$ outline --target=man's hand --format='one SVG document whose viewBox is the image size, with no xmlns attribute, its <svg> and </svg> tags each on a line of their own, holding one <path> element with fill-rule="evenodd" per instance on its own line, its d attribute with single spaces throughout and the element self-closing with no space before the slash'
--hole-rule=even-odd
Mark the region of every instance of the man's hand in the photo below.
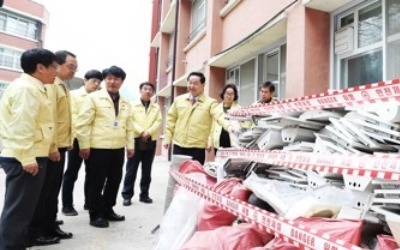
<svg viewBox="0 0 400 250">
<path fill-rule="evenodd" d="M 56 152 L 50 153 L 49 158 L 51 161 L 56 162 L 60 161 L 61 157 L 59 151 L 57 150 Z"/>
<path fill-rule="evenodd" d="M 163 146 L 167 151 L 169 149 L 170 145 L 171 144 L 164 144 Z"/>
<path fill-rule="evenodd" d="M 208 146 L 207 148 L 206 146 L 206 150 L 208 153 L 211 152 L 212 146 Z"/>
<path fill-rule="evenodd" d="M 127 157 L 130 158 L 134 156 L 135 152 L 135 150 L 133 149 L 127 149 Z"/>
<path fill-rule="evenodd" d="M 23 166 L 23 170 L 29 173 L 33 176 L 35 176 L 39 171 L 39 165 L 36 163 L 33 163 Z"/>
<path fill-rule="evenodd" d="M 147 141 L 148 137 L 149 139 L 151 135 L 148 131 L 144 131 L 142 134 L 142 136 L 141 136 L 143 141 Z"/>
<path fill-rule="evenodd" d="M 81 149 L 79 153 L 80 157 L 85 160 L 87 160 L 89 158 L 90 154 L 90 148 L 86 149 Z"/>
</svg>

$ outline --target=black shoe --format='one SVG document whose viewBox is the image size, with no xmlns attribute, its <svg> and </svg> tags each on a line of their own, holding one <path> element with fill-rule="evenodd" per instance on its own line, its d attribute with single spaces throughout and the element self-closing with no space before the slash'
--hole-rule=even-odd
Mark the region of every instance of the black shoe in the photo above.
<svg viewBox="0 0 400 250">
<path fill-rule="evenodd" d="M 62 230 L 59 228 L 58 228 L 54 230 L 49 233 L 50 236 L 59 237 L 57 238 L 64 239 L 69 239 L 73 237 L 73 234 L 69 232 L 66 232 Z"/>
<path fill-rule="evenodd" d="M 140 197 L 139 201 L 145 203 L 149 204 L 153 202 L 153 200 L 149 197 Z"/>
<path fill-rule="evenodd" d="M 116 214 L 114 211 L 112 211 L 105 217 L 110 221 L 123 221 L 125 220 L 125 216 Z"/>
<path fill-rule="evenodd" d="M 36 246 L 41 246 L 57 244 L 60 242 L 60 238 L 51 236 L 40 236 L 36 238 L 31 242 L 31 245 Z"/>
<path fill-rule="evenodd" d="M 123 206 L 130 206 L 132 203 L 130 199 L 124 199 L 123 202 Z"/>
<path fill-rule="evenodd" d="M 55 221 L 56 225 L 63 225 L 64 224 L 63 220 L 57 220 Z"/>
<path fill-rule="evenodd" d="M 66 206 L 62 208 L 62 213 L 66 216 L 77 216 L 78 214 L 78 213 L 74 208 L 73 206 Z"/>
<path fill-rule="evenodd" d="M 101 217 L 99 217 L 94 220 L 90 220 L 90 225 L 98 228 L 105 228 L 109 227 L 109 222 L 105 219 Z"/>
</svg>

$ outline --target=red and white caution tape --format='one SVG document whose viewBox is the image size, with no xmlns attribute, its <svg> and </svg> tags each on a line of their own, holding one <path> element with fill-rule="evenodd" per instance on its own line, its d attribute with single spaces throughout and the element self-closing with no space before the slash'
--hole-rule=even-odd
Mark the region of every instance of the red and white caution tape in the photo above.
<svg viewBox="0 0 400 250">
<path fill-rule="evenodd" d="M 213 203 L 223 209 L 254 225 L 268 233 L 284 240 L 301 249 L 307 249 L 342 250 L 346 249 L 359 250 L 363 248 L 347 243 L 340 239 L 334 238 L 327 234 L 314 229 L 307 228 L 302 224 L 286 219 L 276 214 L 268 212 L 259 208 L 242 201 L 211 190 L 212 189 L 180 173 L 171 167 L 170 173 L 175 180 L 186 189 Z"/>
<path fill-rule="evenodd" d="M 400 180 L 400 155 L 396 154 L 362 155 L 350 155 L 328 154 L 319 154 L 307 152 L 295 152 L 274 150 L 270 151 L 255 150 L 237 149 L 229 148 L 227 149 L 219 149 L 217 153 L 217 157 L 228 158 L 241 158 L 264 163 L 308 170 L 316 170 L 320 172 L 338 173 L 342 174 L 353 175 L 391 180 Z"/>
<path fill-rule="evenodd" d="M 238 109 L 228 111 L 230 115 L 235 116 L 264 115 L 275 113 L 283 113 L 308 110 L 313 109 L 318 109 L 333 108 L 349 106 L 357 106 L 374 103 L 387 102 L 390 100 L 400 101 L 400 79 L 393 79 L 393 80 L 364 85 L 330 92 L 326 92 L 318 94 L 296 98 L 291 98 L 263 105 L 244 106 Z"/>
</svg>

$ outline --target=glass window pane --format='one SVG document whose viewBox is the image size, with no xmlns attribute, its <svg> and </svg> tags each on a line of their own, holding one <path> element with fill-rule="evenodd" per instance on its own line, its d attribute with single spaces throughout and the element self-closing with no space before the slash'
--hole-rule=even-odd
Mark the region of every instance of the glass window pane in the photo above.
<svg viewBox="0 0 400 250">
<path fill-rule="evenodd" d="M 256 83 L 255 85 L 255 59 L 253 59 L 249 61 L 240 66 L 240 80 L 239 91 L 240 95 L 239 102 L 242 106 L 245 105 L 249 105 L 251 104 L 255 101 L 254 96 Z"/>
<path fill-rule="evenodd" d="M 6 25 L 6 31 L 12 33 L 17 33 L 18 27 L 18 20 L 17 18 L 8 16 L 7 18 Z"/>
<path fill-rule="evenodd" d="M 387 0 L 387 7 L 388 27 L 388 35 L 392 35 L 400 32 L 400 1 L 398 0 Z"/>
<path fill-rule="evenodd" d="M 274 52 L 274 53 L 266 55 L 266 79 L 264 80 L 272 82 L 275 86 L 275 90 L 274 97 L 277 97 L 279 90 L 278 92 L 279 86 L 278 87 L 279 73 L 279 54 L 278 52 Z"/>
<path fill-rule="evenodd" d="M 266 80 L 271 82 L 274 81 L 278 80 L 279 72 L 278 73 L 279 67 L 279 54 L 280 53 L 276 52 L 272 54 L 268 54 L 266 59 Z"/>
<path fill-rule="evenodd" d="M 286 83 L 286 56 L 287 58 L 286 51 L 286 44 L 285 44 L 281 46 L 280 53 L 281 60 L 280 71 L 280 77 L 279 88 L 276 90 L 278 99 L 281 99 L 286 97 L 285 92 L 286 94 L 286 87 L 285 89 Z"/>
<path fill-rule="evenodd" d="M 27 36 L 28 30 L 28 22 L 23 20 L 19 20 L 17 33 L 22 36 Z"/>
<path fill-rule="evenodd" d="M 27 36 L 30 38 L 34 39 L 38 38 L 36 36 L 38 28 L 37 30 L 37 23 L 30 22 L 28 28 Z"/>
<path fill-rule="evenodd" d="M 4 58 L 4 66 L 9 67 L 13 67 L 13 61 L 14 61 L 12 56 L 8 55 L 5 55 Z"/>
<path fill-rule="evenodd" d="M 374 83 L 383 80 L 382 65 L 382 50 L 381 50 L 370 53 L 361 55 L 355 58 L 347 59 L 342 59 L 342 79 L 347 79 L 347 87 L 352 87 L 360 85 L 364 85 L 368 83 Z"/>
<path fill-rule="evenodd" d="M 6 15 L 2 13 L 0 13 L 0 30 L 5 30 L 6 20 Z"/>
<path fill-rule="evenodd" d="M 348 25 L 354 23 L 354 13 L 352 13 L 340 19 L 340 27 L 343 27 Z"/>
<path fill-rule="evenodd" d="M 390 79 L 396 78 L 400 77 L 400 41 L 396 41 L 396 42 L 390 43 L 388 44 L 388 48 L 387 61 L 388 59 L 387 66 L 387 78 Z"/>
<path fill-rule="evenodd" d="M 373 44 L 382 40 L 382 12 L 380 2 L 371 5 L 364 8 L 359 11 L 358 35 L 358 47 L 360 48 L 369 45 Z"/>
</svg>

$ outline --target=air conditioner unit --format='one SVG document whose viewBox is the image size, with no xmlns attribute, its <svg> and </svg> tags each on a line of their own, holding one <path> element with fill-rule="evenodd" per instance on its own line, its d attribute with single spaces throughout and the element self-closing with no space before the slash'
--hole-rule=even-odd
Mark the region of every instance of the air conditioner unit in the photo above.
<svg viewBox="0 0 400 250">
<path fill-rule="evenodd" d="M 340 29 L 336 31 L 334 36 L 335 40 L 335 53 L 337 54 L 341 54 L 353 51 L 354 47 L 354 30 L 353 26 L 347 26 L 345 27 Z"/>
</svg>

